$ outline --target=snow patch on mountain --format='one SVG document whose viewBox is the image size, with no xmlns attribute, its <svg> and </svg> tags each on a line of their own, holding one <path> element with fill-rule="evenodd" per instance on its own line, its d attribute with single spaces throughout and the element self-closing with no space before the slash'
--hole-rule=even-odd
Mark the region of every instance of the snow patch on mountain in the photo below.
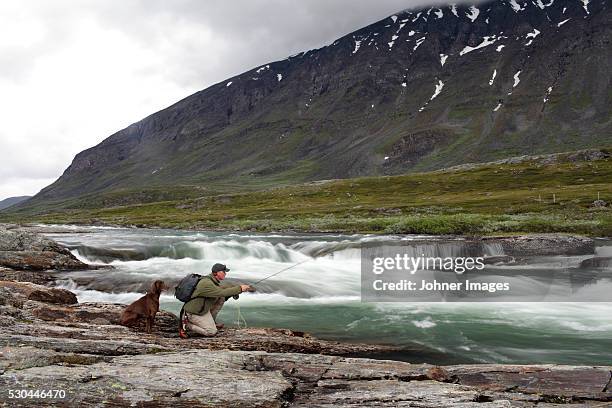
<svg viewBox="0 0 612 408">
<path fill-rule="evenodd" d="M 543 0 L 537 0 L 537 4 L 540 9 L 543 9 L 550 6 L 554 3 L 554 0 L 549 0 L 551 1 L 547 4 L 545 4 L 541 1 Z"/>
<path fill-rule="evenodd" d="M 497 73 L 496 69 L 494 69 L 491 79 L 489 81 L 489 86 L 492 86 L 496 77 Z"/>
<path fill-rule="evenodd" d="M 514 76 L 514 81 L 513 88 L 516 88 L 520 82 L 520 78 L 521 70 L 517 71 Z"/>
<path fill-rule="evenodd" d="M 533 42 L 533 41 L 540 33 L 540 31 L 534 28 L 534 31 L 526 34 L 526 39 L 531 39 L 524 45 L 526 46 L 530 46 Z"/>
<path fill-rule="evenodd" d="M 466 16 L 473 22 L 476 20 L 480 13 L 480 10 L 476 7 L 472 5 L 470 8 L 468 13 L 466 13 Z"/>
<path fill-rule="evenodd" d="M 572 19 L 570 18 L 567 19 L 562 21 L 557 24 L 557 27 L 561 27 L 562 25 L 566 23 L 570 20 Z"/>
<path fill-rule="evenodd" d="M 435 90 L 433 95 L 431 96 L 430 101 L 434 99 L 439 95 L 442 90 L 444 86 L 444 83 L 440 80 L 438 80 L 438 84 L 435 85 Z"/>
<path fill-rule="evenodd" d="M 448 57 L 448 55 L 444 54 L 440 54 L 440 58 L 441 66 L 445 66 L 444 65 Z"/>
<path fill-rule="evenodd" d="M 456 4 L 451 4 L 451 6 L 450 6 L 452 14 L 453 14 L 457 17 L 459 17 L 457 10 Z"/>
<path fill-rule="evenodd" d="M 462 56 L 468 53 L 495 43 L 498 39 L 496 35 L 492 35 L 494 36 L 487 36 L 483 37 L 483 41 L 475 47 L 467 46 L 461 51 L 460 52 L 460 56 Z"/>
<path fill-rule="evenodd" d="M 543 100 L 544 103 L 547 103 L 549 99 L 549 97 L 553 89 L 552 85 L 551 87 L 548 87 L 547 92 L 546 92 L 544 97 Z"/>
<path fill-rule="evenodd" d="M 588 9 L 589 0 L 582 0 L 583 7 L 588 15 L 589 14 L 590 14 L 589 10 Z"/>
<path fill-rule="evenodd" d="M 391 41 L 388 43 L 389 47 L 389 51 L 391 50 L 395 42 L 395 41 L 398 37 L 398 35 L 393 35 Z"/>
<path fill-rule="evenodd" d="M 525 6 L 522 6 L 522 7 L 518 4 L 516 0 L 510 0 L 510 4 L 513 10 L 517 13 L 520 11 L 521 11 L 525 10 Z"/>
<path fill-rule="evenodd" d="M 413 49 L 413 51 L 416 51 L 419 46 L 425 41 L 426 37 L 422 37 L 417 40 L 416 39 L 416 44 Z"/>
<path fill-rule="evenodd" d="M 444 86 L 444 83 L 440 80 L 439 79 L 437 84 L 435 84 L 435 89 L 433 94 L 430 98 L 430 100 L 425 103 L 418 111 L 421 112 L 427 107 L 429 103 L 439 95 L 442 90 Z"/>
</svg>

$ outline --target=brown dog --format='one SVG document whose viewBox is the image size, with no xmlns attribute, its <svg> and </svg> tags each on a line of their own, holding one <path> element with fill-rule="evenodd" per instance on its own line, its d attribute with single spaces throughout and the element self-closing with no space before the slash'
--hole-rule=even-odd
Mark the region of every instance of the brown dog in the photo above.
<svg viewBox="0 0 612 408">
<path fill-rule="evenodd" d="M 140 319 L 145 319 L 146 332 L 151 334 L 156 314 L 159 310 L 159 298 L 162 291 L 169 288 L 162 280 L 155 280 L 146 295 L 140 298 L 128 306 L 121 315 L 121 324 L 127 326 L 132 326 Z"/>
</svg>

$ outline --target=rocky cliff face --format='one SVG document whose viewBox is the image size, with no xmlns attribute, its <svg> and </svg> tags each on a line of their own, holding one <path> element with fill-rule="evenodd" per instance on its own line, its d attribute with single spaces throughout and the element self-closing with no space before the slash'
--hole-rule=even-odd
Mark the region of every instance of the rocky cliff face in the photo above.
<svg viewBox="0 0 612 408">
<path fill-rule="evenodd" d="M 95 147 L 79 153 L 61 178 L 25 205 L 52 203 L 93 193 L 124 189 L 205 185 L 218 182 L 260 186 L 283 182 L 398 173 L 494 159 L 528 153 L 545 153 L 610 144 L 612 131 L 610 82 L 612 19 L 609 0 L 497 0 L 477 4 L 437 7 L 402 12 L 347 35 L 322 48 L 306 52 L 256 68 L 197 93 L 114 134 Z"/>
</svg>

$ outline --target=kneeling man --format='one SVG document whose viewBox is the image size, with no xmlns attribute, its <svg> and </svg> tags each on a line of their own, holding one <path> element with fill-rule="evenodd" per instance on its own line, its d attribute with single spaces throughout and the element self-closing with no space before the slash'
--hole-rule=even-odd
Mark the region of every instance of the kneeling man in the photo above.
<svg viewBox="0 0 612 408">
<path fill-rule="evenodd" d="M 218 263 L 212 266 L 212 273 L 200 279 L 190 299 L 184 306 L 185 317 L 187 321 L 186 328 L 205 336 L 214 336 L 223 325 L 221 324 L 216 324 L 216 318 L 226 299 L 233 296 L 237 299 L 239 294 L 243 292 L 252 290 L 249 285 L 225 285 L 221 283 L 225 278 L 230 269 L 224 265 Z"/>
</svg>

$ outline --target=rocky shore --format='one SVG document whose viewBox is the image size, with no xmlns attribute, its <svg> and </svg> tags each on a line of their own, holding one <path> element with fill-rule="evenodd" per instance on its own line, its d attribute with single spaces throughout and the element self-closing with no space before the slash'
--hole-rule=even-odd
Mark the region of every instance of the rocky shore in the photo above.
<svg viewBox="0 0 612 408">
<path fill-rule="evenodd" d="M 224 329 L 214 338 L 180 339 L 177 334 L 177 317 L 163 311 L 157 315 L 155 331 L 147 335 L 138 328 L 130 329 L 117 324 L 124 304 L 80 303 L 71 291 L 52 287 L 53 273 L 45 270 L 87 268 L 62 247 L 33 233 L 13 228 L 0 229 L 0 252 L 13 252 L 0 260 L 20 258 L 20 252 L 48 252 L 44 262 L 31 262 L 27 255 L 0 270 L 0 406 L 130 406 L 295 407 L 553 407 L 568 404 L 589 407 L 612 405 L 612 366 L 512 365 L 495 364 L 438 366 L 389 360 L 353 357 L 366 355 L 391 358 L 399 350 L 395 347 L 366 344 L 350 344 L 316 339 L 306 333 L 268 328 Z M 64 390 L 63 398 L 15 398 L 23 395 L 16 390 Z"/>
<path fill-rule="evenodd" d="M 318 340 L 304 333 L 275 329 L 225 329 L 216 337 L 181 340 L 176 334 L 176 316 L 166 312 L 159 313 L 155 333 L 147 334 L 117 325 L 123 305 L 90 303 L 78 304 L 70 291 L 28 283 L 1 281 L 0 286 L 0 392 L 4 406 L 86 406 L 119 405 L 247 407 L 315 406 L 444 407 L 530 407 L 549 407 L 572 403 L 581 406 L 590 406 L 612 400 L 612 366 L 590 367 L 546 365 L 530 366 L 508 365 L 472 365 L 436 366 L 395 361 L 346 357 L 358 354 L 380 354 L 396 351 L 391 347 L 362 344 L 349 344 Z M 64 399 L 8 399 L 9 390 L 43 390 L 48 389 L 65 390 Z"/>
</svg>

